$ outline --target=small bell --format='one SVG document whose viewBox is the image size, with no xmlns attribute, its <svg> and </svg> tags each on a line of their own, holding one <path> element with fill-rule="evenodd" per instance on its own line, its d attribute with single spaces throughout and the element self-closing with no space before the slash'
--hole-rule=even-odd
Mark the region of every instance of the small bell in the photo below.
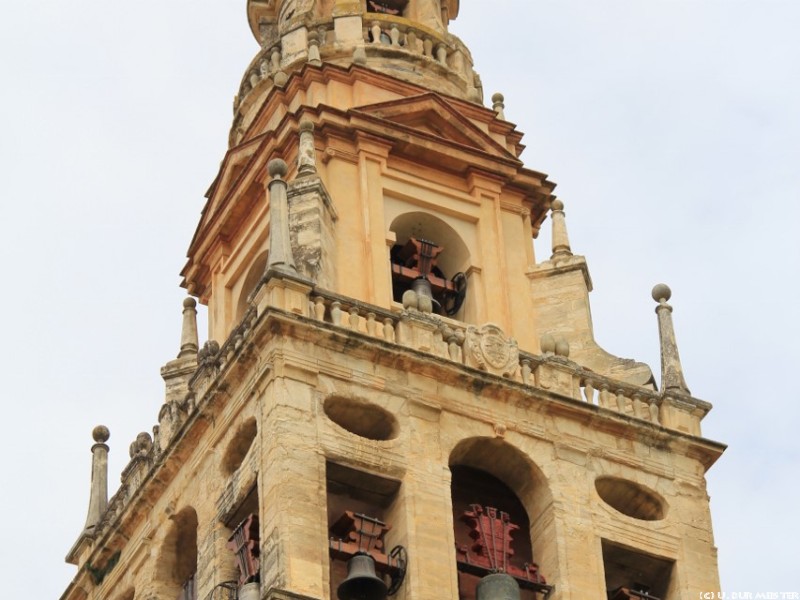
<svg viewBox="0 0 800 600">
<path fill-rule="evenodd" d="M 339 600 L 386 600 L 388 588 L 385 582 L 376 575 L 374 558 L 364 553 L 358 553 L 347 561 L 347 576 L 338 587 L 337 594 Z"/>
</svg>

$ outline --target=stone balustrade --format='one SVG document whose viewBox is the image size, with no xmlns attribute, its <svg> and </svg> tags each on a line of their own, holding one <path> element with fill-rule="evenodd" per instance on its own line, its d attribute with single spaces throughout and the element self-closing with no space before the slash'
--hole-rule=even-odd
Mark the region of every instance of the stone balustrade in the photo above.
<svg viewBox="0 0 800 600">
<path fill-rule="evenodd" d="M 472 67 L 471 56 L 465 45 L 455 36 L 443 36 L 436 31 L 415 25 L 410 21 L 401 17 L 377 13 L 371 13 L 363 16 L 362 25 L 363 41 L 337 41 L 334 23 L 327 21 L 300 25 L 292 31 L 265 40 L 262 49 L 254 58 L 244 73 L 238 93 L 234 100 L 234 122 L 249 108 L 251 91 L 262 86 L 262 82 L 281 87 L 285 85 L 288 79 L 287 73 L 307 62 L 316 65 L 328 60 L 339 64 L 348 58 L 357 63 L 363 63 L 370 57 L 378 55 L 397 58 L 406 58 L 443 69 L 445 75 L 459 78 L 473 101 L 482 102 L 479 80 Z"/>
<path fill-rule="evenodd" d="M 377 339 L 425 352 L 463 364 L 470 364 L 469 355 L 473 348 L 464 348 L 472 332 L 481 330 L 450 319 L 413 310 L 394 312 L 318 290 L 310 299 L 309 313 L 315 319 Z M 659 412 L 661 397 L 657 392 L 589 372 L 565 357 L 554 354 L 535 355 L 527 353 L 519 353 L 519 369 L 511 369 L 510 377 L 528 386 L 543 388 L 595 406 L 660 425 Z M 485 365 L 484 370 L 491 371 L 491 365 Z M 499 338 L 499 332 L 492 333 Z"/>
<path fill-rule="evenodd" d="M 140 434 L 131 446 L 131 461 L 123 472 L 122 486 L 110 500 L 94 535 L 98 535 L 118 518 L 179 434 L 214 395 L 212 389 L 228 366 L 242 352 L 248 352 L 248 342 L 264 313 L 276 309 L 388 344 L 397 345 L 509 379 L 527 387 L 593 406 L 594 410 L 614 412 L 638 420 L 693 435 L 699 435 L 699 421 L 712 406 L 698 399 L 661 392 L 624 382 L 592 372 L 569 359 L 569 346 L 564 339 L 555 340 L 546 334 L 542 339 L 542 354 L 520 352 L 514 340 L 508 337 L 496 326 L 489 324 L 479 327 L 412 308 L 385 309 L 323 290 L 291 277 L 277 276 L 264 283 L 240 321 L 222 345 L 212 341 L 206 342 L 197 354 L 197 368 L 189 380 L 188 391 L 180 400 L 172 399 L 163 405 L 151 439 L 147 433 Z"/>
</svg>

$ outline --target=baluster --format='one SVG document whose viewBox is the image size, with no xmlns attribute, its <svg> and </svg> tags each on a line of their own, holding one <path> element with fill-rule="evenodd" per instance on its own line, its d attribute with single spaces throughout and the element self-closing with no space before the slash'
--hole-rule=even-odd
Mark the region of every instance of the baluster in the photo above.
<svg viewBox="0 0 800 600">
<path fill-rule="evenodd" d="M 406 48 L 415 53 L 419 53 L 418 43 L 418 39 L 415 30 L 409 30 L 406 35 Z"/>
<path fill-rule="evenodd" d="M 370 336 L 375 337 L 376 333 L 376 314 L 373 312 L 368 312 L 367 317 L 367 325 L 366 323 L 367 332 Z"/>
<path fill-rule="evenodd" d="M 654 402 L 649 403 L 649 408 L 650 418 L 651 422 L 655 424 L 660 425 L 659 412 L 659 406 Z"/>
<path fill-rule="evenodd" d="M 394 326 L 391 318 L 384 318 L 383 334 L 384 338 L 387 342 L 393 343 L 395 340 L 395 335 Z"/>
<path fill-rule="evenodd" d="M 618 390 L 616 396 L 617 405 L 619 412 L 625 414 L 627 411 L 626 403 L 626 399 L 624 395 L 622 390 Z"/>
<path fill-rule="evenodd" d="M 319 47 L 320 44 L 319 39 L 319 35 L 314 30 L 308 33 L 308 62 L 313 65 L 317 66 L 321 66 L 322 62 Z"/>
<path fill-rule="evenodd" d="M 325 313 L 325 308 L 324 299 L 318 296 L 314 298 L 314 312 L 316 319 L 320 321 L 324 321 Z"/>
<path fill-rule="evenodd" d="M 610 395 L 609 389 L 607 384 L 602 384 L 599 396 L 599 403 L 601 407 L 606 408 L 611 408 L 610 403 Z"/>
<path fill-rule="evenodd" d="M 270 57 L 271 65 L 272 72 L 276 72 L 280 70 L 281 54 L 278 46 L 274 46 L 272 50 Z"/>
<path fill-rule="evenodd" d="M 349 311 L 349 318 L 350 328 L 354 331 L 358 331 L 360 319 L 359 315 L 359 311 L 356 306 L 352 306 Z"/>
<path fill-rule="evenodd" d="M 423 42 L 423 47 L 424 55 L 430 58 L 433 58 L 433 43 L 430 38 L 426 37 Z"/>
<path fill-rule="evenodd" d="M 527 385 L 531 385 L 532 368 L 530 360 L 525 359 L 521 363 L 521 371 L 522 379 L 523 383 Z"/>
<path fill-rule="evenodd" d="M 638 395 L 633 395 L 632 400 L 634 415 L 639 418 L 643 420 L 648 420 L 649 414 L 646 408 L 645 404 Z"/>
<path fill-rule="evenodd" d="M 587 403 L 591 404 L 595 404 L 595 397 L 594 399 L 595 390 L 591 381 L 586 379 L 584 389 L 584 393 Z"/>
<path fill-rule="evenodd" d="M 341 304 L 339 301 L 334 301 L 331 306 L 331 320 L 334 325 L 341 326 L 342 319 L 342 315 Z"/>
<path fill-rule="evenodd" d="M 439 43 L 436 47 L 436 58 L 442 65 L 447 66 L 447 48 L 443 43 Z"/>
<path fill-rule="evenodd" d="M 392 24 L 390 31 L 391 46 L 396 47 L 400 47 L 399 39 L 400 41 L 400 31 L 396 24 Z"/>
<path fill-rule="evenodd" d="M 380 24 L 376 21 L 374 21 L 371 26 L 372 44 L 381 44 L 381 31 Z"/>
</svg>

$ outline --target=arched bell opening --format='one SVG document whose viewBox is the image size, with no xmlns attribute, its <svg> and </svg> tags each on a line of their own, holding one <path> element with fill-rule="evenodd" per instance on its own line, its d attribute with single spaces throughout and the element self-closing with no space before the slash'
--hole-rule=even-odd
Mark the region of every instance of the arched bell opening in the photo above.
<svg viewBox="0 0 800 600">
<path fill-rule="evenodd" d="M 545 513 L 550 509 L 551 497 L 543 475 L 530 460 L 517 449 L 503 441 L 492 438 L 471 438 L 458 444 L 450 455 L 450 467 L 452 475 L 451 492 L 460 600 L 475 600 L 478 582 L 485 576 L 494 573 L 507 573 L 521 586 L 521 600 L 539 600 L 552 589 L 547 576 L 555 572 L 553 558 L 555 551 L 551 519 Z"/>
<path fill-rule="evenodd" d="M 327 509 L 330 546 L 329 578 L 331 599 L 352 600 L 382 600 L 395 594 L 401 587 L 405 578 L 407 560 L 406 549 L 406 510 L 400 492 L 400 481 L 328 461 L 326 467 Z"/>
<path fill-rule="evenodd" d="M 463 319 L 470 296 L 469 289 L 470 252 L 462 238 L 454 228 L 440 218 L 424 212 L 409 212 L 399 216 L 390 224 L 390 229 L 395 235 L 395 242 L 390 249 L 393 301 L 403 303 L 403 295 L 410 290 L 429 295 L 433 301 L 433 313 Z"/>
</svg>

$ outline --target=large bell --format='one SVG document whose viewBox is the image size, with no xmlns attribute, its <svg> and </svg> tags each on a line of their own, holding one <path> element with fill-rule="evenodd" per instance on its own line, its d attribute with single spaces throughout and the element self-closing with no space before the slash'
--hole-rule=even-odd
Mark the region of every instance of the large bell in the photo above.
<svg viewBox="0 0 800 600">
<path fill-rule="evenodd" d="M 338 586 L 337 593 L 339 600 L 386 600 L 388 588 L 384 581 L 376 575 L 374 559 L 366 554 L 357 554 L 348 560 L 347 566 L 348 574 L 344 581 Z"/>
</svg>

